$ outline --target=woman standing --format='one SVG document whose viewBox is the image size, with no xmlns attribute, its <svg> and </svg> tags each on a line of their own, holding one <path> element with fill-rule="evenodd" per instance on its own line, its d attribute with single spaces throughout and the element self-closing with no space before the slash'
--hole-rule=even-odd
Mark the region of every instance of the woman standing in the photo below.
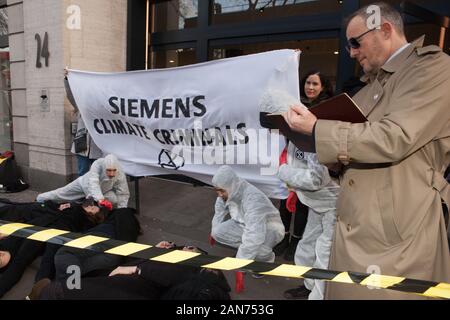
<svg viewBox="0 0 450 320">
<path fill-rule="evenodd" d="M 299 201 L 298 202 L 294 191 L 290 193 L 288 199 L 280 201 L 280 212 L 281 218 L 285 227 L 285 236 L 282 242 L 274 248 L 274 252 L 278 256 L 284 253 L 284 259 L 288 261 L 293 261 L 298 242 L 302 237 L 307 222 L 308 214 L 308 207 Z M 332 97 L 333 93 L 331 82 L 318 70 L 312 70 L 303 77 L 300 84 L 301 102 L 309 108 L 316 105 L 321 102 Z M 295 213 L 294 220 L 294 226 L 292 235 L 290 235 L 291 213 Z"/>
</svg>

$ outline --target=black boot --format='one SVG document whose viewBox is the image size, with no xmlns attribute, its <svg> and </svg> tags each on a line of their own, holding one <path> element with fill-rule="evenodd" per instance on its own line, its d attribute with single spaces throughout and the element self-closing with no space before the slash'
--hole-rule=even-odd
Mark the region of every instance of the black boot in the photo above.
<svg viewBox="0 0 450 320">
<path fill-rule="evenodd" d="M 285 233 L 285 235 L 282 241 L 276 245 L 273 249 L 273 251 L 277 257 L 283 254 L 286 249 L 289 245 L 290 233 Z"/>
<path fill-rule="evenodd" d="M 308 299 L 308 297 L 311 292 L 311 291 L 307 289 L 304 285 L 302 285 L 296 288 L 287 290 L 284 292 L 284 296 L 285 298 L 290 300 L 295 299 Z"/>
<path fill-rule="evenodd" d="M 295 252 L 300 238 L 296 237 L 297 236 L 292 235 L 289 245 L 284 255 L 284 259 L 287 261 L 294 261 Z"/>
</svg>

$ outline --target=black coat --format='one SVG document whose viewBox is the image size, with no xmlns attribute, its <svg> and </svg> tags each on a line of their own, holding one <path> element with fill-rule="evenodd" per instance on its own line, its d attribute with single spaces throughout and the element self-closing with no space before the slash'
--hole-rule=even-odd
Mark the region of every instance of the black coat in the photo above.
<svg viewBox="0 0 450 320">
<path fill-rule="evenodd" d="M 77 204 L 72 204 L 71 207 L 62 211 L 58 210 L 59 204 L 47 200 L 45 203 L 10 203 L 0 208 L 0 220 L 4 220 L 14 222 L 26 223 L 42 227 L 50 227 L 75 232 L 83 232 L 95 226 L 95 223 L 90 220 L 81 206 Z"/>
<path fill-rule="evenodd" d="M 229 296 L 230 288 L 222 272 L 216 273 L 207 272 L 203 269 L 183 265 L 166 263 L 147 260 L 139 264 L 141 271 L 141 275 L 118 275 L 111 277 L 105 277 L 83 278 L 80 290 L 70 290 L 63 284 L 55 281 L 42 292 L 41 299 L 94 300 L 108 299 L 107 300 L 124 299 L 131 300 L 129 299 L 140 300 L 145 299 L 156 300 L 160 299 L 167 300 L 181 299 L 192 300 L 230 300 Z"/>
</svg>

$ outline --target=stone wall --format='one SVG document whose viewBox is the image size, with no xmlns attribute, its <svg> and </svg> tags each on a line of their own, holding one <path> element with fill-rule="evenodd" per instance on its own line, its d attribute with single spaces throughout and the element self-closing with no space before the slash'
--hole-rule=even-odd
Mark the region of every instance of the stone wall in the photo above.
<svg viewBox="0 0 450 320">
<path fill-rule="evenodd" d="M 25 178 L 34 190 L 49 190 L 63 185 L 75 177 L 76 171 L 76 161 L 70 150 L 72 138 L 71 131 L 71 123 L 76 121 L 72 106 L 65 97 L 63 78 L 64 66 L 74 69 L 105 72 L 124 71 L 126 67 L 126 34 L 127 0 L 22 0 L 8 0 L 9 34 L 11 61 L 13 128 L 14 149 L 17 161 Z M 45 57 L 40 57 L 41 68 L 37 68 L 38 35 L 41 39 L 42 50 L 46 32 L 48 36 L 48 67 L 45 63 Z"/>
</svg>

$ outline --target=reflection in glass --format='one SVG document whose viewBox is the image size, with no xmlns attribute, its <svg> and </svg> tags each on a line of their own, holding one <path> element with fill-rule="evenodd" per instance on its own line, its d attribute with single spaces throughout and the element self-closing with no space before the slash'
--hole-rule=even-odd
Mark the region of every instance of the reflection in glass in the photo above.
<svg viewBox="0 0 450 320">
<path fill-rule="evenodd" d="M 338 12 L 341 8 L 341 4 L 339 1 L 321 0 L 214 0 L 213 7 L 212 23 L 217 24 L 243 22 L 256 21 L 257 20 L 291 16 L 297 16 L 328 13 L 331 12 Z"/>
<path fill-rule="evenodd" d="M 155 11 L 154 32 L 159 32 L 173 30 L 178 30 L 195 27 L 197 26 L 198 8 L 198 0 L 172 0 L 155 4 Z"/>
<path fill-rule="evenodd" d="M 158 50 L 153 53 L 153 58 L 152 69 L 168 68 L 182 66 L 196 63 L 196 51 L 192 48 L 186 48 L 188 49 L 164 50 Z"/>
<path fill-rule="evenodd" d="M 335 86 L 339 53 L 339 41 L 336 37 L 330 39 L 299 40 L 280 42 L 274 42 L 247 44 L 239 44 L 216 47 L 211 48 L 209 52 L 209 59 L 214 60 L 268 51 L 282 49 L 300 49 L 302 52 L 300 59 L 300 68 L 299 72 L 300 78 L 304 76 L 304 74 L 313 69 L 320 69 L 329 78 Z"/>
</svg>

